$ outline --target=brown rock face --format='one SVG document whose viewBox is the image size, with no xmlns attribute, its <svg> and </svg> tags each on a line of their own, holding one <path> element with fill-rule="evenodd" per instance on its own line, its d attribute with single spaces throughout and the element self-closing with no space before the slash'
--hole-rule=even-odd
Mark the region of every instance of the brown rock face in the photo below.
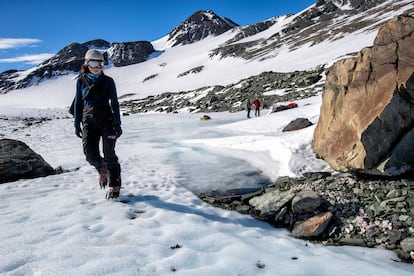
<svg viewBox="0 0 414 276">
<path fill-rule="evenodd" d="M 400 142 L 411 129 L 414 124 L 414 99 L 412 104 L 409 99 L 414 98 L 414 91 L 410 90 L 406 91 L 405 97 L 401 97 L 400 87 L 405 84 L 414 70 L 414 17 L 403 15 L 393 18 L 380 29 L 372 47 L 362 49 L 355 57 L 338 61 L 329 69 L 325 86 L 319 121 L 315 130 L 313 140 L 313 149 L 317 156 L 327 161 L 334 170 L 347 171 L 353 169 L 370 169 L 377 168 L 381 162 L 387 162 Z M 409 164 L 401 157 L 399 161 L 392 164 L 399 169 Z M 404 153 L 414 154 L 414 142 L 410 149 L 404 148 Z M 408 156 L 406 160 L 414 159 Z"/>
</svg>

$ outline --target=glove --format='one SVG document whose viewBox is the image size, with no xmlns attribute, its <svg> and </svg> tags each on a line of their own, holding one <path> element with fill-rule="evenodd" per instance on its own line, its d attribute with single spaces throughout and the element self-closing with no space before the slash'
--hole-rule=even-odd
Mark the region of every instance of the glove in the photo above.
<svg viewBox="0 0 414 276">
<path fill-rule="evenodd" d="M 119 138 L 122 134 L 123 133 L 120 125 L 116 125 L 115 127 L 114 125 L 114 129 L 116 137 L 117 138 Z"/>
<path fill-rule="evenodd" d="M 82 130 L 80 124 L 77 124 L 75 128 L 75 133 L 77 137 L 82 138 Z"/>
</svg>

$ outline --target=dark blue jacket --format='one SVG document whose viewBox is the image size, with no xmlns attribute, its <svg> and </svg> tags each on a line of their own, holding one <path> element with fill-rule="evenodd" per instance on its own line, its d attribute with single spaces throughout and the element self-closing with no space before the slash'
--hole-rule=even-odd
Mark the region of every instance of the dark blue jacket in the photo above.
<svg viewBox="0 0 414 276">
<path fill-rule="evenodd" d="M 95 80 L 91 80 L 85 73 L 85 78 L 88 78 L 88 80 L 92 85 L 91 89 L 81 78 L 78 78 L 76 85 L 76 93 L 74 107 L 74 123 L 76 128 L 81 122 L 82 120 L 83 106 L 92 106 L 96 108 L 108 109 L 109 106 L 113 113 L 113 126 L 120 126 L 121 124 L 119 106 L 115 84 L 114 80 L 110 77 L 101 72 L 101 75 Z M 85 96 L 88 94 L 87 98 Z"/>
</svg>

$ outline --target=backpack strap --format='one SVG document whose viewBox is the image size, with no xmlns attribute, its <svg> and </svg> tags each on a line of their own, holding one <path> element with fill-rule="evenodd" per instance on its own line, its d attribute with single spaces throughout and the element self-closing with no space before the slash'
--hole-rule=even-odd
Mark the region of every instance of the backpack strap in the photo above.
<svg viewBox="0 0 414 276">
<path fill-rule="evenodd" d="M 87 92 L 82 98 L 84 100 L 88 97 L 90 93 L 92 88 L 93 88 L 94 84 L 92 84 L 88 78 L 87 79 L 86 74 L 82 73 L 80 76 L 80 78 L 84 84 L 85 85 L 89 87 L 88 91 Z"/>
<path fill-rule="evenodd" d="M 89 87 L 93 86 L 92 85 L 89 79 L 85 76 L 87 74 L 81 73 L 83 74 L 79 74 L 81 75 L 79 76 L 83 83 Z"/>
</svg>

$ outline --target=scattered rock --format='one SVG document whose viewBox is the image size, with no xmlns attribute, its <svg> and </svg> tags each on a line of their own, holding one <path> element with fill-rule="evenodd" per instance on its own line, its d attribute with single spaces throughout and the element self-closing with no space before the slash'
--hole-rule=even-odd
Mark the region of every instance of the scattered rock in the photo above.
<svg viewBox="0 0 414 276">
<path fill-rule="evenodd" d="M 323 83 L 319 82 L 322 78 L 324 71 L 324 67 L 319 67 L 313 70 L 284 73 L 274 72 L 264 72 L 258 75 L 243 79 L 235 83 L 224 86 L 219 85 L 203 87 L 195 90 L 176 92 L 167 92 L 157 95 L 152 95 L 142 99 L 127 100 L 120 103 L 122 110 L 127 113 L 143 113 L 151 111 L 162 112 L 174 112 L 186 108 L 190 112 L 220 112 L 227 111 L 234 112 L 243 111 L 245 107 L 244 103 L 248 99 L 252 99 L 258 94 L 263 101 L 263 108 L 276 109 L 275 105 L 280 102 L 287 102 L 300 100 L 320 94 L 322 90 Z M 194 67 L 179 75 L 181 77 L 190 73 L 195 73 L 199 72 L 204 68 L 198 67 Z M 277 89 L 282 89 L 286 92 L 282 95 L 265 95 L 265 93 Z M 308 79 L 305 86 L 301 81 L 302 79 Z M 156 76 L 150 76 L 147 80 Z"/>
<path fill-rule="evenodd" d="M 328 172 L 309 172 L 298 178 L 280 177 L 273 183 L 249 196 L 247 200 L 242 200 L 243 196 L 239 191 L 236 197 L 228 197 L 224 201 L 221 196 L 217 198 L 213 195 L 201 197 L 204 201 L 221 208 L 239 211 L 266 222 L 276 227 L 283 227 L 292 231 L 292 235 L 315 242 L 321 242 L 328 245 L 347 245 L 383 248 L 395 251 L 403 262 L 414 262 L 414 177 L 407 175 L 403 178 L 385 176 L 363 175 L 347 173 L 333 175 Z M 246 188 L 246 194 L 250 191 Z"/>
<path fill-rule="evenodd" d="M 175 245 L 170 247 L 170 249 L 174 250 L 177 249 L 182 248 L 182 245 L 178 244 Z"/>
<path fill-rule="evenodd" d="M 256 264 L 257 267 L 261 269 L 265 268 L 266 265 L 261 262 L 262 261 L 257 261 Z"/>
</svg>

